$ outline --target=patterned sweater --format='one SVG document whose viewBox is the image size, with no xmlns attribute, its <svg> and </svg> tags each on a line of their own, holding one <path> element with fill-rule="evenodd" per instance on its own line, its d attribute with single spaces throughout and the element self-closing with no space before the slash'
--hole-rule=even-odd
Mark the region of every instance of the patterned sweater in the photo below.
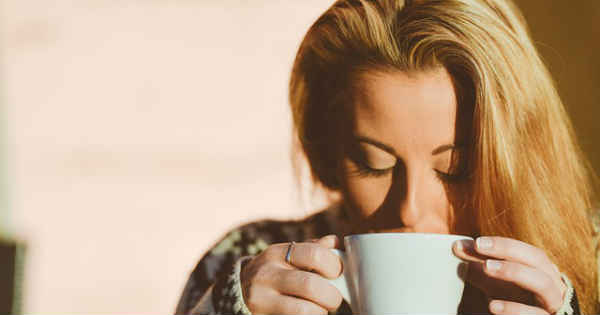
<svg viewBox="0 0 600 315">
<path fill-rule="evenodd" d="M 272 244 L 295 241 L 300 242 L 334 233 L 342 240 L 343 232 L 348 225 L 348 219 L 339 206 L 336 205 L 301 220 L 282 221 L 264 220 L 244 225 L 231 231 L 204 255 L 190 275 L 176 308 L 175 314 L 251 314 L 244 302 L 240 284 L 240 270 L 244 263 Z M 562 278 L 567 286 L 567 290 L 562 307 L 556 314 L 560 315 L 564 314 L 569 315 L 580 314 L 577 297 L 568 278 L 563 273 Z M 485 301 L 485 296 L 482 291 L 466 283 L 462 301 L 473 300 Z M 334 314 L 352 314 L 349 305 L 344 301 Z M 465 314 L 472 313 L 466 304 L 461 303 L 458 313 Z M 477 309 L 482 309 L 480 304 Z"/>
</svg>

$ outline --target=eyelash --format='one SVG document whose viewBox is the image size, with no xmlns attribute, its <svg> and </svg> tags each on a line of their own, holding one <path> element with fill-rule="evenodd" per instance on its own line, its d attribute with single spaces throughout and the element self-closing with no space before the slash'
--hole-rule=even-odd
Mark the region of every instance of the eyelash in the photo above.
<svg viewBox="0 0 600 315">
<path fill-rule="evenodd" d="M 450 174 L 438 171 L 439 170 L 435 170 L 437 176 L 436 177 L 441 181 L 447 183 L 454 183 L 459 181 L 463 179 L 464 178 L 463 174 L 459 173 L 460 174 Z"/>
<path fill-rule="evenodd" d="M 385 169 L 375 169 L 371 168 L 364 163 L 359 162 L 355 162 L 358 169 L 354 172 L 357 176 L 366 178 L 367 177 L 372 177 L 376 178 L 384 176 L 391 172 L 395 167 L 395 166 Z M 436 174 L 436 178 L 442 182 L 448 183 L 452 183 L 460 181 L 463 177 L 462 174 L 449 174 L 436 170 L 435 169 Z"/>
<path fill-rule="evenodd" d="M 396 166 L 385 169 L 374 169 L 367 166 L 366 164 L 358 162 L 355 162 L 357 169 L 354 173 L 359 177 L 372 177 L 376 178 L 384 176 L 391 172 L 395 167 Z"/>
</svg>

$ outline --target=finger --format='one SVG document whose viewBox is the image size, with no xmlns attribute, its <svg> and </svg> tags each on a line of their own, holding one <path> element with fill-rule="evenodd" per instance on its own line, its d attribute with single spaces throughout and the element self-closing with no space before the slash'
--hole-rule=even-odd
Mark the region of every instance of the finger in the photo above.
<svg viewBox="0 0 600 315">
<path fill-rule="evenodd" d="M 521 241 L 509 238 L 501 237 L 477 237 L 475 248 L 477 252 L 497 259 L 502 259 L 521 263 L 537 269 L 540 269 L 550 277 L 554 283 L 555 287 L 559 288 L 561 297 L 566 290 L 566 286 L 562 280 L 560 272 L 558 268 L 548 257 L 544 251 L 536 247 Z"/>
<path fill-rule="evenodd" d="M 281 262 L 286 265 L 305 270 L 314 271 L 327 278 L 334 279 L 338 277 L 342 270 L 342 263 L 340 257 L 334 254 L 330 249 L 326 248 L 318 243 L 310 243 L 306 242 L 302 243 L 296 243 L 292 246 L 290 254 L 290 263 L 285 262 L 285 257 L 291 244 L 287 243 L 271 245 L 265 254 L 269 260 L 275 260 Z"/>
<path fill-rule="evenodd" d="M 490 311 L 494 314 L 504 314 L 508 315 L 521 314 L 545 314 L 543 315 L 552 314 L 541 308 L 520 303 L 508 301 L 500 300 L 492 300 L 489 305 Z"/>
<path fill-rule="evenodd" d="M 486 260 L 489 256 L 482 255 L 475 250 L 474 241 L 472 240 L 460 240 L 455 242 L 454 243 L 452 249 L 454 254 L 459 258 L 466 261 L 482 263 Z"/>
<path fill-rule="evenodd" d="M 499 299 L 509 299 L 516 302 L 525 303 L 533 303 L 533 294 L 530 292 L 510 282 L 504 280 L 491 277 L 484 272 L 484 263 L 478 263 L 470 262 L 465 276 L 465 280 L 477 288 L 484 292 L 486 296 Z"/>
<path fill-rule="evenodd" d="M 317 240 L 316 243 L 320 244 L 326 248 L 330 248 L 331 249 L 340 247 L 340 242 L 339 238 L 335 235 L 334 234 L 330 234 L 323 237 Z"/>
<path fill-rule="evenodd" d="M 338 290 L 325 279 L 313 273 L 297 270 L 283 270 L 277 278 L 278 280 L 274 287 L 281 293 L 287 295 L 299 297 L 311 301 L 332 312 L 336 310 L 342 302 L 343 299 Z"/>
<path fill-rule="evenodd" d="M 273 308 L 273 304 L 280 295 L 278 292 L 273 289 L 263 285 L 255 285 L 245 291 L 244 298 L 244 302 L 248 309 L 253 314 L 266 314 L 270 312 Z"/>
<path fill-rule="evenodd" d="M 329 312 L 324 308 L 310 301 L 305 300 L 300 298 L 280 294 L 274 298 L 274 303 L 270 303 L 271 307 L 268 311 L 263 313 L 274 314 L 288 314 L 292 315 L 301 314 L 305 314 L 310 315 L 314 314 L 325 315 Z"/>
<path fill-rule="evenodd" d="M 475 241 L 475 249 L 478 253 L 498 259 L 512 261 L 527 265 L 536 268 L 540 268 L 549 275 L 556 274 L 556 269 L 552 266 L 554 265 L 547 256 L 544 251 L 530 244 L 514 239 L 503 237 L 480 237 Z"/>
<path fill-rule="evenodd" d="M 524 289 L 533 293 L 543 308 L 551 312 L 558 310 L 562 304 L 562 299 L 561 288 L 556 285 L 549 275 L 539 269 L 528 266 L 520 263 L 509 261 L 499 261 L 490 259 L 486 261 L 484 270 L 488 276 L 510 282 Z"/>
<path fill-rule="evenodd" d="M 254 289 L 254 294 L 250 295 L 248 299 L 244 300 L 246 305 L 252 314 L 327 314 L 327 310 L 314 303 L 302 299 L 281 294 L 270 288 L 260 286 Z"/>
</svg>

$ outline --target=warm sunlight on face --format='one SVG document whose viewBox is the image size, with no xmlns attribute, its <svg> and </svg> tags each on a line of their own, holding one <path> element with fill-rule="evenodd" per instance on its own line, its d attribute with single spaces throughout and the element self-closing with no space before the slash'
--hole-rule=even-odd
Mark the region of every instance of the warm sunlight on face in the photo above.
<svg viewBox="0 0 600 315">
<path fill-rule="evenodd" d="M 456 99 L 453 85 L 447 70 L 441 69 L 415 73 L 372 73 L 363 77 L 359 83 L 362 91 L 356 95 L 354 107 L 355 126 L 343 162 L 342 182 L 345 197 L 351 209 L 350 214 L 354 227 L 351 233 L 378 232 L 405 232 L 448 233 L 449 229 L 447 221 L 451 208 L 445 187 L 456 179 L 451 162 L 452 152 L 460 148 L 455 147 L 455 125 Z"/>
</svg>

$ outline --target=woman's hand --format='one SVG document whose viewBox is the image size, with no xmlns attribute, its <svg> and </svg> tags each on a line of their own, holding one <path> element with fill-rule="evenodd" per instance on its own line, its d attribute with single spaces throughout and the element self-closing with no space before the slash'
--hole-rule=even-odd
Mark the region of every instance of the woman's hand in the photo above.
<svg viewBox="0 0 600 315">
<path fill-rule="evenodd" d="M 317 240 L 294 244 L 288 264 L 285 259 L 290 243 L 275 244 L 268 247 L 263 252 L 246 263 L 241 271 L 240 277 L 242 290 L 245 303 L 252 314 L 326 314 L 330 311 L 334 311 L 341 305 L 342 297 L 338 290 L 323 277 L 333 279 L 338 277 L 342 269 L 342 263 L 339 257 L 329 250 L 338 246 L 340 240 L 334 235 L 329 235 Z"/>
<path fill-rule="evenodd" d="M 465 280 L 484 292 L 488 298 L 488 306 L 490 311 L 495 314 L 553 314 L 562 306 L 566 287 L 555 264 L 552 263 L 543 250 L 518 240 L 502 237 L 479 237 L 475 242 L 468 240 L 457 241 L 454 245 L 453 250 L 456 256 L 469 262 L 468 272 L 465 276 Z"/>
</svg>

